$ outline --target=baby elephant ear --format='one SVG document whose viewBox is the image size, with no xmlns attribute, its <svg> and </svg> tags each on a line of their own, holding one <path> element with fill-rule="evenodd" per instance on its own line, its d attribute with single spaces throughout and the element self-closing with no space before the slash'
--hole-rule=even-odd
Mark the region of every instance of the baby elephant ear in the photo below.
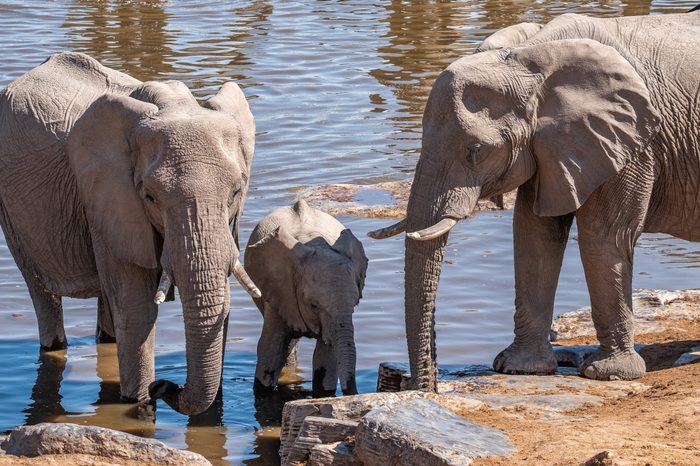
<svg viewBox="0 0 700 466">
<path fill-rule="evenodd" d="M 348 257 L 354 265 L 356 273 L 356 280 L 361 297 L 364 286 L 368 261 L 362 244 L 353 234 L 350 229 L 344 229 L 332 247 L 336 251 Z"/>
<path fill-rule="evenodd" d="M 115 257 L 122 261 L 135 264 L 145 268 L 156 268 L 158 264 L 153 231 L 134 183 L 134 171 L 129 141 L 130 133 L 139 120 L 150 114 L 156 113 L 158 109 L 155 105 L 125 96 L 105 95 L 96 100 L 76 122 L 67 140 L 67 153 L 77 182 L 79 194 L 93 234 L 98 234 Z"/>
<path fill-rule="evenodd" d="M 640 156 L 658 130 L 660 118 L 651 101 L 649 90 L 633 66 L 615 49 L 592 40 L 581 39 L 548 42 L 512 50 L 506 60 L 515 60 L 526 67 L 529 72 L 544 77 L 541 87 L 537 92 L 538 100 L 533 111 L 536 125 L 532 148 L 537 162 L 535 213 L 544 216 L 556 216 L 573 212 L 583 204 L 594 190 Z"/>
</svg>

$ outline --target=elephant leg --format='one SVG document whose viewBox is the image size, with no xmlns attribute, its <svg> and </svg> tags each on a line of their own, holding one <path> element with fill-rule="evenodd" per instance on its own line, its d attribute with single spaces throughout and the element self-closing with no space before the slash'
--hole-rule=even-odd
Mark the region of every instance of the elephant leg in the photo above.
<svg viewBox="0 0 700 466">
<path fill-rule="evenodd" d="M 50 292 L 36 279 L 23 274 L 31 297 L 37 318 L 39 330 L 40 342 L 41 351 L 54 351 L 67 348 L 67 341 L 64 328 L 63 311 L 61 297 Z"/>
<path fill-rule="evenodd" d="M 515 313 L 514 342 L 497 356 L 493 364 L 496 371 L 512 374 L 550 374 L 556 370 L 557 363 L 549 341 L 555 294 L 569 232 L 573 218 L 573 214 L 557 217 L 540 217 L 533 212 L 534 190 L 531 181 L 519 188 L 514 213 Z"/>
<path fill-rule="evenodd" d="M 292 339 L 286 325 L 278 315 L 277 313 L 266 307 L 262 332 L 257 347 L 257 361 L 254 385 L 254 392 L 260 393 L 272 390 L 277 384 L 281 371 L 284 366 L 287 359 L 290 343 Z"/>
<path fill-rule="evenodd" d="M 116 343 L 115 334 L 112 314 L 106 301 L 101 295 L 98 299 L 98 314 L 96 330 L 96 343 Z"/>
<path fill-rule="evenodd" d="M 646 370 L 645 362 L 634 348 L 634 321 L 632 299 L 633 250 L 638 234 L 634 234 L 635 226 L 626 231 L 611 231 L 596 224 L 586 225 L 587 218 L 581 216 L 578 221 L 580 251 L 591 301 L 592 318 L 600 345 L 598 350 L 584 361 L 579 370 L 585 377 L 602 380 L 633 379 L 642 376 Z"/>
<path fill-rule="evenodd" d="M 100 239 L 94 235 L 93 240 L 96 262 L 102 285 L 103 297 L 112 313 L 117 347 L 117 354 L 119 366 L 121 397 L 122 401 L 128 403 L 149 401 L 148 387 L 155 377 L 154 359 L 155 325 L 157 314 L 157 306 L 153 300 L 158 282 L 157 270 L 150 270 L 116 260 L 104 247 Z"/>
<path fill-rule="evenodd" d="M 332 347 L 319 338 L 316 344 L 313 356 L 313 364 L 312 393 L 314 398 L 327 397 L 335 396 L 338 381 L 336 356 Z"/>
</svg>

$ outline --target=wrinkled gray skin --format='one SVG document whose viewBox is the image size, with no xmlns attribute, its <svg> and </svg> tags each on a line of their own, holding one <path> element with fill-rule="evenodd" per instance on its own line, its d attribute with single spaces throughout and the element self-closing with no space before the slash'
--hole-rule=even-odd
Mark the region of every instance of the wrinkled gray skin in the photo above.
<svg viewBox="0 0 700 466">
<path fill-rule="evenodd" d="M 592 305 L 592 314 L 600 346 L 581 368 L 582 375 L 594 379 L 637 378 L 645 372 L 645 363 L 633 349 L 632 288 L 633 248 L 641 232 L 664 232 L 689 240 L 700 240 L 700 144 L 699 140 L 700 116 L 700 12 L 686 14 L 597 19 L 567 13 L 541 28 L 519 25 L 498 32 L 495 40 L 487 40 L 479 53 L 455 61 L 436 80 L 424 113 L 422 150 L 416 171 L 405 222 L 370 235 L 381 238 L 407 230 L 405 261 L 405 309 L 411 372 L 416 388 L 436 390 L 436 362 L 434 324 L 435 299 L 449 227 L 471 214 L 478 199 L 519 188 L 514 215 L 515 284 L 515 337 L 513 343 L 495 358 L 494 369 L 506 373 L 551 374 L 557 366 L 548 338 L 555 292 L 570 227 L 576 216 L 580 250 Z"/>
<path fill-rule="evenodd" d="M 368 262 L 361 243 L 354 235 L 332 216 L 311 207 L 301 199 L 294 206 L 279 208 L 268 215 L 256 226 L 249 240 L 245 255 L 245 268 L 262 293 L 262 298 L 255 300 L 264 318 L 262 333 L 258 344 L 255 383 L 256 394 L 274 388 L 296 339 L 303 336 L 317 339 L 313 360 L 313 396 L 318 397 L 335 395 L 338 379 L 344 395 L 356 394 L 355 371 L 356 357 L 352 313 L 361 296 Z"/>
<path fill-rule="evenodd" d="M 229 82 L 201 107 L 181 82 L 142 82 L 105 67 L 84 54 L 62 52 L 7 86 L 0 94 L 0 220 L 9 247 L 27 283 L 38 318 L 41 348 L 47 351 L 67 347 L 60 297 L 99 297 L 100 336 L 116 336 L 122 397 L 128 401 L 148 401 L 150 384 L 154 379 L 154 326 L 158 309 L 154 299 L 161 269 L 172 277 L 179 290 L 182 301 L 186 339 L 187 377 L 184 389 L 164 380 L 152 383 L 151 398 L 161 397 L 177 411 L 194 415 L 208 408 L 216 396 L 221 376 L 225 325 L 229 310 L 229 275 L 238 256 L 237 227 L 247 189 L 254 144 L 254 120 L 239 86 Z"/>
</svg>

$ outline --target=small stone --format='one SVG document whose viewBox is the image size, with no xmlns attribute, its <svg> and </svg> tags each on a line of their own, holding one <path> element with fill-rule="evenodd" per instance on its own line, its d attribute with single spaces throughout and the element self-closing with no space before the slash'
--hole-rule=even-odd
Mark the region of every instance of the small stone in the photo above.
<svg viewBox="0 0 700 466">
<path fill-rule="evenodd" d="M 581 466 L 611 466 L 615 464 L 614 462 L 615 454 L 610 451 L 602 451 L 585 461 Z"/>
<path fill-rule="evenodd" d="M 401 391 L 401 384 L 405 379 L 409 370 L 408 365 L 404 363 L 382 362 L 379 366 L 378 371 L 377 392 L 397 392 Z"/>
</svg>

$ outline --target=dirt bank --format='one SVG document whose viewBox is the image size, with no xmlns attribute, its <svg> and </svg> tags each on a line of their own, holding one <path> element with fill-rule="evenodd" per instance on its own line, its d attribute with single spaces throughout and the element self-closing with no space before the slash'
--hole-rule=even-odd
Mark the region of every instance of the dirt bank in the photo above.
<svg viewBox="0 0 700 466">
<path fill-rule="evenodd" d="M 475 461 L 475 465 L 547 464 L 556 465 L 581 464 L 602 451 L 612 451 L 612 460 L 593 464 L 672 465 L 700 465 L 700 364 L 695 363 L 679 367 L 671 367 L 680 355 L 700 346 L 700 319 L 670 321 L 666 330 L 655 333 L 638 335 L 636 341 L 648 345 L 641 351 L 650 372 L 637 381 L 649 386 L 645 391 L 631 392 L 616 399 L 607 399 L 597 406 L 587 405 L 562 412 L 562 416 L 548 419 L 511 409 L 500 409 L 484 405 L 478 410 L 467 410 L 462 413 L 465 417 L 478 423 L 504 430 L 518 451 L 510 457 L 492 457 Z M 580 337 L 557 342 L 564 345 L 597 343 L 594 337 Z"/>
</svg>

